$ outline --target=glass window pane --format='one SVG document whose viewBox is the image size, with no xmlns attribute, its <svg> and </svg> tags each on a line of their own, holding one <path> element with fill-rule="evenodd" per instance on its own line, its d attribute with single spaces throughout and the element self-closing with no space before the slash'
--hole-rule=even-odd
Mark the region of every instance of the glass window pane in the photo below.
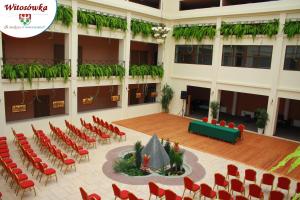
<svg viewBox="0 0 300 200">
<path fill-rule="evenodd" d="M 175 63 L 197 64 L 210 65 L 212 64 L 212 54 L 213 46 L 211 45 L 176 45 L 175 52 Z"/>
<path fill-rule="evenodd" d="M 291 46 L 287 46 L 286 49 L 285 59 L 284 66 L 284 70 L 289 70 L 300 71 L 300 46 L 292 45 Z"/>
</svg>

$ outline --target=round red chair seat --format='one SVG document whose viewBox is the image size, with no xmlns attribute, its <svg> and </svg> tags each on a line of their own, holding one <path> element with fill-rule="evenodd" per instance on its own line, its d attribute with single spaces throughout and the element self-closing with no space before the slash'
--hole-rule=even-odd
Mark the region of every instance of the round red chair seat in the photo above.
<svg viewBox="0 0 300 200">
<path fill-rule="evenodd" d="M 19 183 L 20 187 L 23 189 L 24 189 L 34 186 L 34 182 L 30 180 L 26 180 L 24 181 Z"/>
<path fill-rule="evenodd" d="M 9 158 L 10 156 L 11 155 L 7 152 L 8 153 L 1 153 L 0 156 L 2 159 L 5 158 Z"/>
<path fill-rule="evenodd" d="M 17 175 L 22 173 L 22 170 L 19 168 L 14 168 L 13 170 L 12 168 L 12 173 L 14 174 L 18 174 Z"/>
<path fill-rule="evenodd" d="M 78 153 L 81 155 L 84 155 L 89 153 L 88 150 L 82 149 L 81 151 L 80 149 Z"/>
<path fill-rule="evenodd" d="M 20 182 L 28 179 L 28 176 L 25 174 L 18 174 L 17 177 L 18 181 L 20 181 Z"/>
<path fill-rule="evenodd" d="M 11 163 L 6 166 L 11 169 L 18 167 L 17 166 L 17 164 L 15 163 Z"/>
<path fill-rule="evenodd" d="M 64 163 L 68 165 L 73 164 L 76 162 L 72 159 L 67 159 L 63 161 L 65 162 Z"/>
<path fill-rule="evenodd" d="M 90 194 L 88 197 L 89 199 L 96 200 L 101 200 L 101 197 L 96 194 L 92 193 L 94 194 Z"/>
<path fill-rule="evenodd" d="M 44 170 L 44 174 L 49 175 L 55 174 L 56 172 L 56 170 L 52 168 L 48 168 Z"/>
<path fill-rule="evenodd" d="M 120 198 L 123 199 L 128 199 L 128 191 L 124 190 L 120 192 Z"/>
</svg>

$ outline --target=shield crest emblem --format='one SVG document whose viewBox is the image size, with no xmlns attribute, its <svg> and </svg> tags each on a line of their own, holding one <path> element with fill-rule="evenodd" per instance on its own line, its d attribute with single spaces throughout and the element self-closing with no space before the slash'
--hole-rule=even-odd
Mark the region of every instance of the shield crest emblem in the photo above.
<svg viewBox="0 0 300 200">
<path fill-rule="evenodd" d="M 21 23 L 25 26 L 30 24 L 31 22 L 31 14 L 19 14 L 19 19 Z"/>
</svg>

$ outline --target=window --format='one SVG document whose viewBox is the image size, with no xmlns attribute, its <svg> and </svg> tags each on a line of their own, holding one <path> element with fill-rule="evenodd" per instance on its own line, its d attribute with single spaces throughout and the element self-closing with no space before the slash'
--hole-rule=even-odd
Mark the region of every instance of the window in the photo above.
<svg viewBox="0 0 300 200">
<path fill-rule="evenodd" d="M 243 45 L 224 45 L 223 48 L 222 62 L 222 66 L 246 67 L 249 68 L 259 68 L 270 69 L 271 65 L 272 53 L 272 46 L 258 46 L 253 45 L 249 46 Z"/>
<path fill-rule="evenodd" d="M 220 0 L 211 0 L 207 1 L 193 0 L 181 0 L 180 3 L 179 8 L 180 6 L 180 10 L 186 10 L 199 9 L 203 8 L 218 7 L 220 6 Z"/>
<path fill-rule="evenodd" d="M 285 59 L 284 66 L 284 70 L 289 70 L 300 71 L 300 46 L 299 46 L 293 45 L 295 46 L 287 46 L 286 48 Z"/>
<path fill-rule="evenodd" d="M 128 105 L 134 105 L 148 103 L 152 103 L 156 102 L 157 93 L 156 90 L 156 85 L 155 83 L 151 83 L 149 84 L 133 84 L 129 85 L 128 100 Z"/>
<path fill-rule="evenodd" d="M 133 2 L 139 4 L 140 4 L 151 7 L 159 9 L 160 7 L 160 0 L 130 0 L 128 1 Z"/>
<path fill-rule="evenodd" d="M 212 65 L 212 56 L 213 46 L 211 45 L 176 45 L 175 52 L 175 63 L 197 64 L 208 65 Z"/>
</svg>

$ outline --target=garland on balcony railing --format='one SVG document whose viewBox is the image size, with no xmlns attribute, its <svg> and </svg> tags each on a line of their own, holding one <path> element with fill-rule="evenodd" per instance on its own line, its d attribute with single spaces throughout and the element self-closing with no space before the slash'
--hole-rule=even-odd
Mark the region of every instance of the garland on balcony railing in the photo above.
<svg viewBox="0 0 300 200">
<path fill-rule="evenodd" d="M 93 77 L 99 80 L 102 78 L 109 78 L 113 76 L 115 76 L 119 77 L 120 81 L 124 78 L 125 74 L 125 68 L 121 65 L 117 64 L 109 65 L 89 64 L 82 64 L 78 66 L 78 76 L 83 78 L 85 81 L 86 77 L 88 79 Z"/>
<path fill-rule="evenodd" d="M 132 65 L 131 67 L 130 65 L 129 75 L 130 75 L 134 78 L 138 78 L 144 79 L 146 75 L 147 76 L 150 75 L 151 77 L 155 79 L 156 78 L 163 78 L 164 72 L 164 68 L 160 65 Z"/>
<path fill-rule="evenodd" d="M 277 34 L 278 34 L 279 28 L 279 19 L 275 19 L 268 22 L 261 22 L 255 23 L 257 22 L 250 23 L 252 22 L 246 23 L 230 23 L 222 22 L 220 33 L 225 37 L 223 38 L 227 38 L 230 36 L 234 36 L 237 38 L 243 38 L 244 35 L 252 35 L 252 36 L 254 40 L 257 35 L 266 35 L 271 38 L 273 36 Z"/>
<path fill-rule="evenodd" d="M 36 64 L 14 64 L 16 65 L 8 64 L 4 64 L 2 70 L 2 78 L 7 79 L 11 81 L 13 80 L 22 79 L 22 80 L 27 79 L 31 86 L 32 82 L 32 78 L 45 78 L 49 81 L 60 77 L 64 78 L 65 83 L 66 82 L 71 74 L 71 67 L 67 64 L 46 65 Z"/>
<path fill-rule="evenodd" d="M 289 40 L 290 39 L 294 37 L 295 35 L 300 34 L 300 20 L 294 21 L 290 20 L 292 21 L 286 21 L 284 27 L 283 32 L 284 30 L 285 35 L 286 33 Z"/>
<path fill-rule="evenodd" d="M 97 13 L 96 11 L 78 10 L 77 15 L 77 19 L 78 23 L 82 25 L 83 27 L 87 27 L 89 25 L 96 25 L 96 28 L 98 32 L 101 31 L 102 27 L 106 27 L 112 29 L 112 30 L 119 29 L 123 31 L 126 31 L 127 29 L 127 20 L 124 18 L 107 14 L 101 13 Z"/>
<path fill-rule="evenodd" d="M 154 32 L 152 29 L 154 27 L 159 25 L 156 23 L 149 22 L 141 20 L 136 19 L 132 19 L 131 22 L 131 30 L 133 34 L 133 38 L 134 37 L 139 34 L 142 34 L 143 37 L 146 37 L 153 36 Z"/>
<path fill-rule="evenodd" d="M 209 39 L 213 39 L 215 37 L 216 33 L 216 26 L 214 25 L 199 25 L 193 24 L 195 25 L 176 26 L 174 27 L 173 32 L 173 38 L 174 36 L 175 40 L 178 40 L 182 38 L 186 40 L 190 40 L 195 39 L 200 42 L 205 38 L 208 37 Z"/>
<path fill-rule="evenodd" d="M 68 6 L 60 5 L 58 5 L 56 14 L 55 19 L 57 21 L 61 21 L 62 23 L 68 27 L 71 25 L 73 19 L 73 15 L 72 8 Z"/>
</svg>

